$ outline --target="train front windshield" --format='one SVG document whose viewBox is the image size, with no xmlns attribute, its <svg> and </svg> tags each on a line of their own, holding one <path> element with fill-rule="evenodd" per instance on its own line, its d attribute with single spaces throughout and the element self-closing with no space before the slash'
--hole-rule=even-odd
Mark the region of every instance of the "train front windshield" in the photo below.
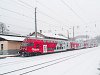
<svg viewBox="0 0 100 75">
<path fill-rule="evenodd" d="M 22 43 L 21 46 L 23 47 L 30 46 L 34 46 L 34 44 L 32 43 Z"/>
</svg>

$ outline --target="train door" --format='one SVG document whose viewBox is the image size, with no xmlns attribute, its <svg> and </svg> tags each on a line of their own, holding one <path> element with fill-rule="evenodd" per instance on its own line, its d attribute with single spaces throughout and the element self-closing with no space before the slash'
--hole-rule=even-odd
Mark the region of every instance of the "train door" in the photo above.
<svg viewBox="0 0 100 75">
<path fill-rule="evenodd" d="M 43 45 L 43 53 L 47 53 L 47 45 Z"/>
<path fill-rule="evenodd" d="M 67 41 L 67 49 L 71 49 L 70 43 L 71 42 Z"/>
</svg>

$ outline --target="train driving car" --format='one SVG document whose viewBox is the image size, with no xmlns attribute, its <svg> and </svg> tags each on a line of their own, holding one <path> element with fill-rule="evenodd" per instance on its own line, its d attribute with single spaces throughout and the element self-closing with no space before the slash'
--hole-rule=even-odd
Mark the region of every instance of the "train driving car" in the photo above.
<svg viewBox="0 0 100 75">
<path fill-rule="evenodd" d="M 69 41 L 65 40 L 55 39 L 43 39 L 37 38 L 37 39 L 29 37 L 30 38 L 26 38 L 22 43 L 20 49 L 19 54 L 23 56 L 28 56 L 42 54 L 47 53 L 51 53 L 61 51 L 67 51 L 65 50 L 70 49 L 70 45 Z"/>
</svg>

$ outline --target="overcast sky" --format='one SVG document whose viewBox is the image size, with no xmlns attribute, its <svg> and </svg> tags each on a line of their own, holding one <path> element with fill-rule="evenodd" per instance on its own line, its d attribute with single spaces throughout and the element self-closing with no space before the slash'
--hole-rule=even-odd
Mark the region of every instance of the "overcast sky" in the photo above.
<svg viewBox="0 0 100 75">
<path fill-rule="evenodd" d="M 22 34 L 26 35 L 35 31 L 34 29 L 35 25 L 34 20 L 34 8 L 37 7 L 37 23 L 38 31 L 41 30 L 44 32 L 49 32 L 51 31 L 53 33 L 62 33 L 66 35 L 67 35 L 67 29 L 69 32 L 71 37 L 72 35 L 72 31 L 73 25 L 75 28 L 75 36 L 80 35 L 87 35 L 85 34 L 92 36 L 92 37 L 96 36 L 100 34 L 100 0 L 0 0 L 0 22 L 1 22 L 5 23 L 8 28 L 11 32 L 16 32 L 14 33 Z"/>
</svg>

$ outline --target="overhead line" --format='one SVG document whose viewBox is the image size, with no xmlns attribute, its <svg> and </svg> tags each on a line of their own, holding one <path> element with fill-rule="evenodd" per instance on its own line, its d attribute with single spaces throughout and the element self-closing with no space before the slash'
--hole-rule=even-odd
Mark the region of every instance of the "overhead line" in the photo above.
<svg viewBox="0 0 100 75">
<path fill-rule="evenodd" d="M 11 2 L 15 3 L 26 8 L 26 6 L 17 2 L 17 1 L 14 0 L 7 0 Z M 0 0 L 5 2 L 4 0 Z M 6 3 L 7 3 L 7 2 Z"/>
<path fill-rule="evenodd" d="M 54 18 L 48 15 L 43 12 L 38 10 L 40 13 L 44 15 L 49 17 L 49 18 L 53 19 L 57 22 L 59 21 Z M 24 2 L 20 0 L 17 0 L 20 2 L 32 8 L 35 8 L 33 7 L 25 2 Z M 59 23 L 63 24 L 60 22 L 59 22 Z M 38 0 L 37 2 L 39 2 Z"/>
<path fill-rule="evenodd" d="M 25 2 L 24 2 L 20 0 L 16 0 L 18 1 L 34 9 L 34 7 Z"/>
<path fill-rule="evenodd" d="M 35 18 L 31 17 L 30 17 L 21 13 L 10 10 L 2 7 L 0 7 L 2 9 L 10 12 L 15 13 L 22 16 L 33 19 Z M 37 19 L 40 21 L 47 23 L 47 22 Z"/>
<path fill-rule="evenodd" d="M 51 9 L 49 8 L 45 5 L 38 1 L 36 1 L 37 3 L 48 9 L 50 9 L 48 10 L 55 13 L 53 14 L 58 14 L 56 13 Z M 51 17 L 44 13 L 40 11 L 41 13 L 42 14 L 51 18 L 53 19 L 55 19 Z"/>
<path fill-rule="evenodd" d="M 57 22 L 61 23 L 61 22 L 50 16 L 43 12 L 39 10 L 38 9 L 39 12 L 45 16 L 46 16 L 56 21 Z"/>
<path fill-rule="evenodd" d="M 37 3 L 48 9 L 52 12 L 53 12 L 53 10 L 49 8 L 45 5 L 38 1 L 36 1 Z M 55 12 L 54 11 L 54 13 L 55 13 Z"/>
<path fill-rule="evenodd" d="M 35 1 L 42 6 L 48 9 L 50 11 L 55 14 L 54 15 L 57 15 L 58 16 L 57 13 L 55 12 L 53 10 L 42 3 L 38 1 Z M 71 22 L 67 19 L 67 21 Z M 55 19 L 56 21 L 59 21 Z M 62 24 L 61 20 L 60 22 Z M 44 13 L 43 14 L 44 14 Z M 45 14 L 46 15 L 46 14 Z M 54 19 L 54 18 L 53 19 Z"/>
<path fill-rule="evenodd" d="M 21 15 L 25 17 L 27 17 L 33 19 L 35 18 L 31 17 L 30 17 L 21 13 L 10 10 L 2 7 L 0 7 L 2 9 L 10 12 L 15 13 L 19 15 Z M 37 19 L 38 20 L 44 23 L 48 24 L 52 25 L 51 24 L 41 20 Z M 55 19 L 51 17 L 44 13 L 44 15 L 49 17 L 53 19 Z M 28 6 L 30 7 L 29 4 Z M 32 6 L 32 8 L 33 8 L 33 7 Z M 43 13 L 42 12 L 42 14 L 43 14 Z"/>
<path fill-rule="evenodd" d="M 3 15 L 0 14 L 1 17 L 4 17 L 14 19 L 25 22 L 32 23 L 34 22 L 28 21 L 27 21 L 20 19 L 13 17 L 11 17 Z"/>
<path fill-rule="evenodd" d="M 28 16 L 21 13 L 10 10 L 2 7 L 0 7 L 2 9 L 10 12 L 15 13 L 19 15 L 21 15 L 25 17 L 27 17 L 33 19 L 35 18 L 33 18 Z"/>
<path fill-rule="evenodd" d="M 19 15 L 21 15 L 25 17 L 27 17 L 33 19 L 35 18 L 30 17 L 20 13 L 14 11 L 4 8 L 0 7 L 2 9 L 10 12 L 15 13 Z M 37 19 L 37 20 L 47 24 L 50 24 L 51 26 L 51 24 L 41 20 Z"/>
<path fill-rule="evenodd" d="M 24 29 L 32 29 L 31 28 L 33 27 L 29 28 L 28 27 L 26 28 L 23 26 L 21 25 L 20 24 L 20 28 L 17 29 L 22 29 L 24 27 Z M 5 24 L 12 25 L 15 27 L 17 26 L 18 28 L 18 25 L 14 24 L 7 23 Z"/>
<path fill-rule="evenodd" d="M 63 0 L 60 1 L 67 6 L 79 19 L 84 23 L 86 23 L 83 18 L 76 13 L 73 9 L 74 8 L 72 8 Z"/>
<path fill-rule="evenodd" d="M 0 7 L 2 9 L 10 12 L 15 13 L 19 15 L 23 15 L 21 16 L 27 17 L 33 19 L 35 18 L 31 17 L 30 17 L 18 12 L 13 11 L 5 8 Z M 45 23 L 50 24 L 46 22 L 41 20 L 37 19 L 38 20 Z"/>
<path fill-rule="evenodd" d="M 21 6 L 23 6 L 25 8 L 29 9 L 28 6 L 26 6 L 22 4 L 21 5 L 18 1 L 17 3 L 18 0 L 17 1 L 13 0 L 11 0 Z"/>
</svg>

